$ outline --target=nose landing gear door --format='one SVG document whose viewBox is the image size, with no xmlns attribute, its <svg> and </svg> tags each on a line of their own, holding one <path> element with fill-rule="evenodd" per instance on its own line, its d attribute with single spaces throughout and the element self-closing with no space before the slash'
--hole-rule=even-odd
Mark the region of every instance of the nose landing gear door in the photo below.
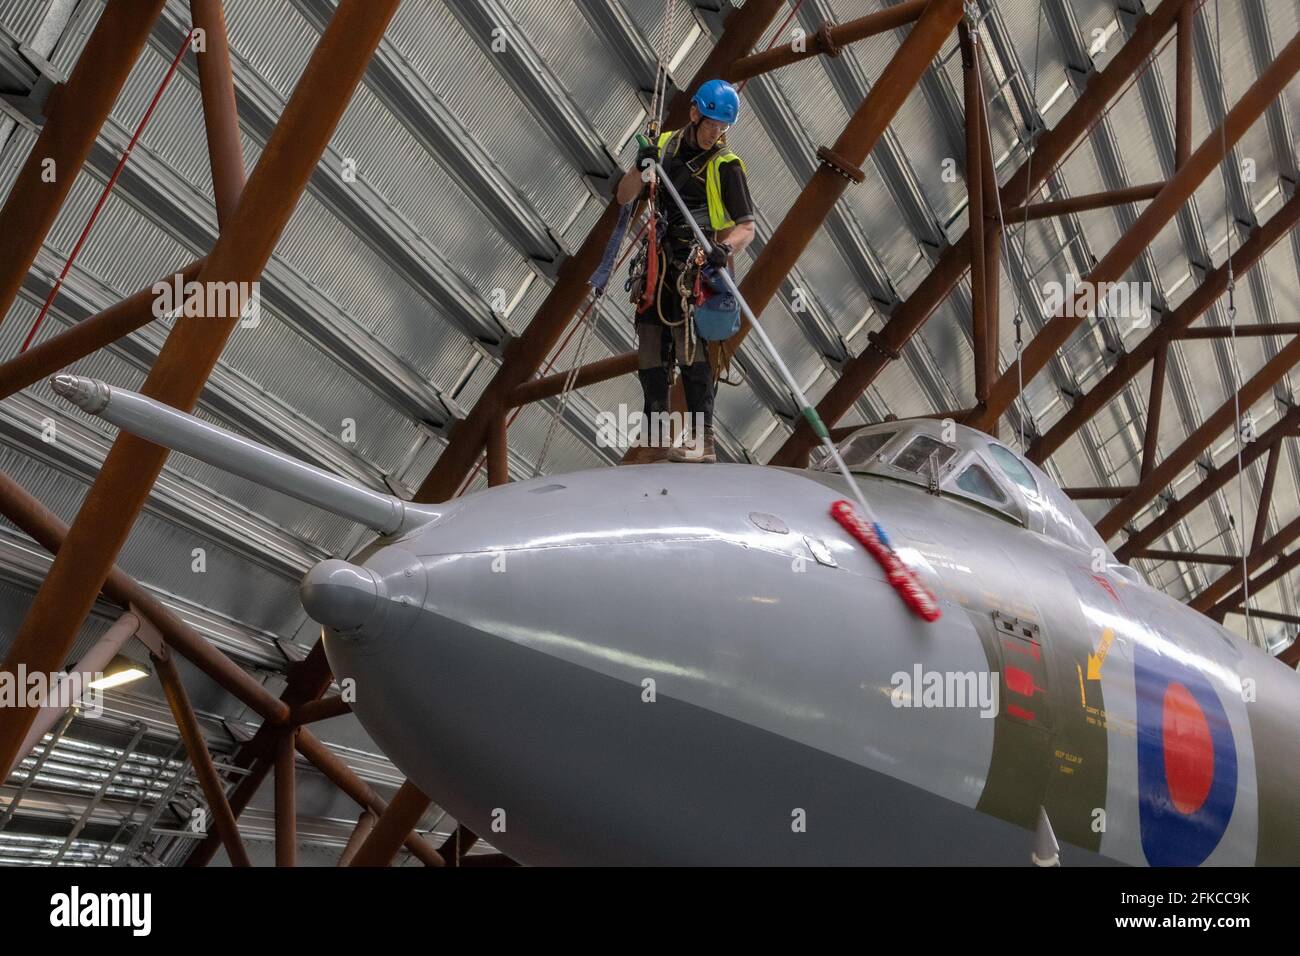
<svg viewBox="0 0 1300 956">
<path fill-rule="evenodd" d="M 991 761 L 985 787 L 976 809 L 1031 829 L 1037 824 L 1039 809 L 1045 798 L 1047 770 L 1052 752 L 1052 715 L 1048 697 L 1049 675 L 1040 623 L 995 610 L 988 613 L 970 615 L 983 642 L 991 671 L 998 675 L 998 704 Z"/>
</svg>

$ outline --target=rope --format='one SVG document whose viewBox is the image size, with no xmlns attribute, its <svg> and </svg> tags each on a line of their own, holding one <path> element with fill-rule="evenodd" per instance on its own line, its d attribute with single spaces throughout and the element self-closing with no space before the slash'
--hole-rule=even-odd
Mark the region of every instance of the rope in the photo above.
<svg viewBox="0 0 1300 956">
<path fill-rule="evenodd" d="M 87 222 L 49 293 L 38 315 L 21 346 L 20 354 L 27 351 L 44 321 L 64 281 L 87 239 L 89 234 L 137 143 L 192 40 L 193 32 L 186 33 L 180 48 L 163 78 L 120 159 L 100 195 Z"/>
<path fill-rule="evenodd" d="M 581 321 L 581 332 L 577 345 L 574 363 L 567 374 L 563 387 L 558 398 L 538 460 L 534 468 L 534 477 L 540 476 L 559 422 L 565 409 L 579 371 L 583 364 L 587 340 L 594 322 L 592 317 L 596 314 L 594 308 L 589 308 Z"/>
<path fill-rule="evenodd" d="M 576 323 L 570 326 L 567 332 L 540 371 L 538 377 L 544 377 L 549 373 L 571 339 L 595 305 L 596 297 L 592 296 L 588 300 Z M 463 495 L 470 485 L 484 469 L 487 454 L 481 454 L 476 466 L 464 480 L 456 493 L 455 498 Z M 614 268 L 620 268 L 640 240 L 648 224 L 648 222 L 642 224 L 641 228 L 630 244 L 626 246 Z M 522 412 L 522 407 L 516 407 L 511 413 L 507 422 L 507 427 L 512 424 Z"/>
<path fill-rule="evenodd" d="M 665 0 L 664 25 L 658 59 L 659 66 L 656 76 L 656 83 L 658 90 L 654 129 L 657 134 L 662 130 L 666 97 L 666 90 L 669 77 L 669 53 L 675 28 L 676 10 L 676 0 Z M 662 81 L 659 80 L 662 73 Z"/>
</svg>

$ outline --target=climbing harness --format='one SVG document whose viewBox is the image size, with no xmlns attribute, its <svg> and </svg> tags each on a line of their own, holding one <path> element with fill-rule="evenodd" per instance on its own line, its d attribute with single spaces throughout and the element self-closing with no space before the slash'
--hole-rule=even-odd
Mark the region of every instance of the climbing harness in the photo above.
<svg viewBox="0 0 1300 956">
<path fill-rule="evenodd" d="M 779 352 L 739 290 L 727 269 L 717 271 L 717 276 L 735 299 L 801 409 L 801 413 L 828 452 L 848 486 L 861 512 L 860 520 L 849 502 L 838 502 L 832 506 L 831 516 L 843 524 L 849 515 L 870 532 L 861 537 L 854 531 L 850 531 L 863 544 L 885 571 L 891 585 L 914 613 L 928 621 L 936 620 L 940 614 L 937 602 L 913 570 L 903 563 L 887 540 L 878 530 L 880 526 L 862 491 L 830 437 L 828 429 L 783 360 Z M 667 191 L 692 228 L 697 243 L 707 256 L 713 247 L 689 212 L 684 201 L 660 165 L 656 162 L 656 167 Z"/>
</svg>

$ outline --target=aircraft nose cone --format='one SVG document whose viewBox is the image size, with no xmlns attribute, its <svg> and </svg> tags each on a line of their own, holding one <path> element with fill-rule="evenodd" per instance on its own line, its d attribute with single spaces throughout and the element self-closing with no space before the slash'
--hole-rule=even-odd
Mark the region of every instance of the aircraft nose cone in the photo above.
<svg viewBox="0 0 1300 956">
<path fill-rule="evenodd" d="M 300 597 L 304 608 L 313 620 L 336 631 L 344 633 L 361 629 L 375 613 L 379 604 L 379 585 L 373 573 L 367 569 L 339 559 L 329 559 L 318 564 L 307 573 L 300 585 Z"/>
</svg>

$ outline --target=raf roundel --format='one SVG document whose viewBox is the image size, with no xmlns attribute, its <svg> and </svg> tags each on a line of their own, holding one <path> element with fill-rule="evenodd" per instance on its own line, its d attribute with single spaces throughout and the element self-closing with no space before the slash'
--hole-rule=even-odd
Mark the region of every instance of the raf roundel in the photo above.
<svg viewBox="0 0 1300 956">
<path fill-rule="evenodd" d="M 1139 646 L 1134 656 L 1137 713 L 1141 843 L 1148 862 L 1154 866 L 1195 866 L 1203 863 L 1221 840 L 1231 818 L 1237 787 L 1237 754 L 1230 724 L 1219 698 L 1204 675 L 1169 656 Z"/>
</svg>

